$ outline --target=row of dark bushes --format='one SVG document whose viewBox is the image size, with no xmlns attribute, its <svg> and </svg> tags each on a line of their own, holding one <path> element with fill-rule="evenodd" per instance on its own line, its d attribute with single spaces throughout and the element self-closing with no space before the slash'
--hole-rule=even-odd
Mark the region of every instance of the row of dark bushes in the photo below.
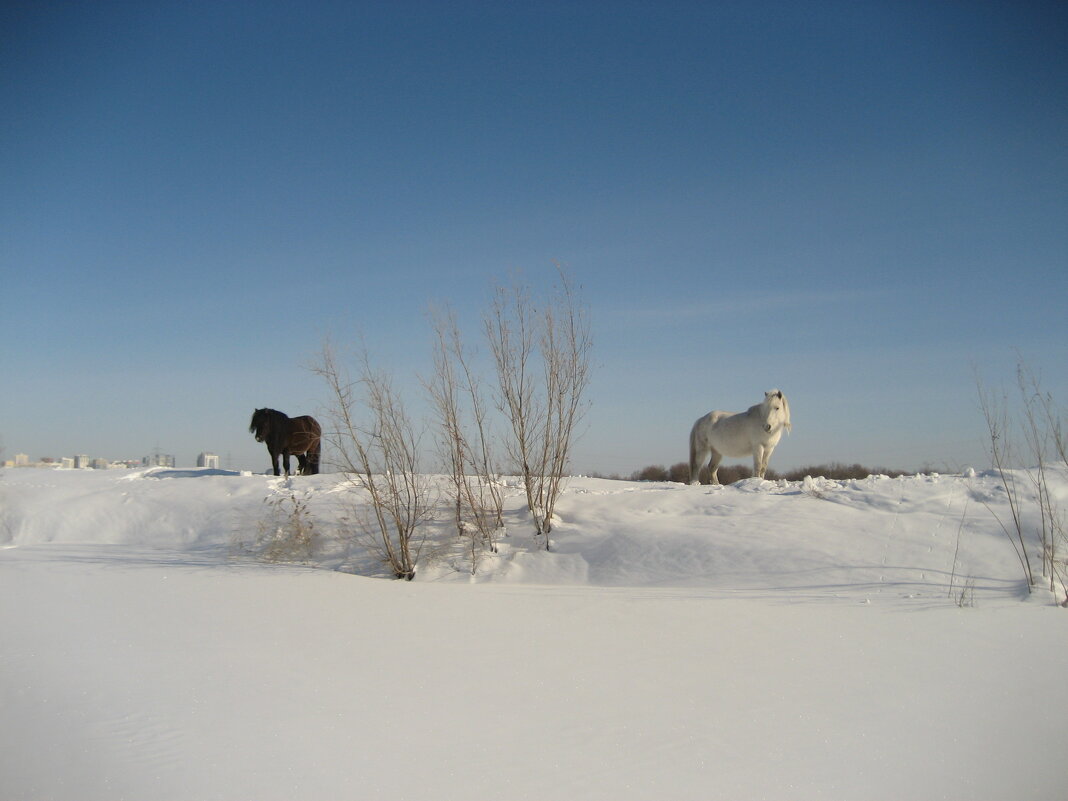
<svg viewBox="0 0 1068 801">
<path fill-rule="evenodd" d="M 886 475 L 892 477 L 907 475 L 907 471 L 882 469 L 870 469 L 859 464 L 846 465 L 842 463 L 835 462 L 830 464 L 804 467 L 782 472 L 769 468 L 766 473 L 766 479 L 771 480 L 785 479 L 791 481 L 802 481 L 805 476 L 820 477 L 837 480 L 860 479 L 873 475 Z M 668 467 L 657 465 L 648 466 L 632 473 L 629 480 L 640 481 L 666 481 L 682 483 L 690 483 L 690 469 L 687 463 L 681 462 Z M 752 469 L 744 465 L 721 465 L 717 474 L 722 485 L 753 477 Z M 700 474 L 701 483 L 709 483 L 709 472 L 706 466 Z"/>
</svg>

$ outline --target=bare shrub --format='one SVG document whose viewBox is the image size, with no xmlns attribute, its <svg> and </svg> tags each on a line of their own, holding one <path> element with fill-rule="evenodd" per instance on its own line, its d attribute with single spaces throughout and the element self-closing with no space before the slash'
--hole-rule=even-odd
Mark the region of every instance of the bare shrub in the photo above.
<svg viewBox="0 0 1068 801">
<path fill-rule="evenodd" d="M 906 471 L 878 468 L 867 468 L 857 463 L 850 465 L 834 462 L 829 464 L 809 466 L 781 472 L 769 468 L 764 477 L 768 480 L 776 480 L 801 481 L 807 476 L 839 480 L 862 479 L 872 475 L 885 475 L 893 477 L 910 474 Z M 687 462 L 679 462 L 668 468 L 657 465 L 647 466 L 631 474 L 630 480 L 641 481 L 671 481 L 679 483 L 690 483 L 690 468 Z M 753 477 L 751 468 L 741 464 L 720 466 L 719 471 L 720 483 L 725 485 Z M 702 484 L 709 483 L 709 470 L 707 465 L 701 468 L 700 477 Z"/>
<path fill-rule="evenodd" d="M 1064 436 L 1063 413 L 1051 394 L 1042 389 L 1040 375 L 1019 356 L 1016 371 L 1017 406 L 1013 406 L 1007 393 L 996 394 L 986 389 L 976 370 L 976 379 L 980 408 L 987 426 L 991 461 L 1005 492 L 1011 520 L 1003 522 L 990 505 L 985 504 L 1013 545 L 1027 580 L 1029 591 L 1037 582 L 1030 563 L 1025 535 L 1030 529 L 1029 521 L 1037 518 L 1036 534 L 1041 552 L 1041 569 L 1051 591 L 1056 592 L 1058 584 L 1064 599 L 1062 605 L 1068 606 L 1068 563 L 1064 555 L 1068 550 L 1068 523 L 1049 486 L 1054 465 L 1061 470 L 1068 470 L 1068 448 Z M 1024 489 L 1029 486 L 1035 499 L 1033 508 Z M 1018 449 L 1022 440 L 1023 450 Z"/>
<path fill-rule="evenodd" d="M 690 466 L 685 462 L 680 462 L 668 467 L 660 465 L 650 465 L 632 473 L 629 478 L 633 481 L 643 481 L 689 483 Z"/>
<path fill-rule="evenodd" d="M 872 475 L 884 475 L 892 477 L 911 474 L 906 471 L 883 468 L 868 468 L 858 463 L 848 464 L 833 462 L 828 464 L 803 467 L 794 469 L 777 474 L 778 478 L 793 481 L 803 480 L 805 476 L 820 477 L 832 480 L 858 480 L 866 478 Z"/>
<path fill-rule="evenodd" d="M 1054 462 L 1059 462 L 1064 468 L 1068 468 L 1068 451 L 1063 433 L 1061 414 L 1050 393 L 1043 391 L 1040 376 L 1020 358 L 1017 367 L 1017 385 L 1020 394 L 1023 436 L 1031 458 L 1032 467 L 1025 472 L 1037 498 L 1042 555 L 1042 575 L 1049 579 L 1049 590 L 1055 591 L 1058 582 L 1068 605 L 1068 566 L 1063 555 L 1068 545 L 1068 532 L 1064 512 L 1058 505 L 1050 489 L 1050 472 Z"/>
<path fill-rule="evenodd" d="M 1030 593 L 1035 581 L 1025 541 L 1019 488 L 1015 474 L 1010 468 L 1014 452 L 1012 434 L 1009 420 L 1008 401 L 1004 395 L 998 397 L 985 390 L 978 375 L 976 379 L 980 406 L 987 428 L 989 440 L 989 451 L 992 463 L 1005 491 L 1011 518 L 1011 527 L 996 514 L 990 505 L 986 504 L 987 508 L 997 521 L 1012 545 L 1019 561 Z"/>
<path fill-rule="evenodd" d="M 256 522 L 256 530 L 250 540 L 244 540 L 239 534 L 231 545 L 233 553 L 247 555 L 271 563 L 305 563 L 313 559 L 321 538 L 310 511 L 308 493 L 298 493 L 289 488 L 285 491 L 264 498 L 265 514 Z"/>
<path fill-rule="evenodd" d="M 631 474 L 630 481 L 669 481 L 689 484 L 690 468 L 689 463 L 681 462 L 673 465 L 669 468 L 659 465 L 653 465 L 647 466 Z M 724 485 L 733 483 L 752 476 L 752 470 L 742 465 L 728 465 L 719 467 L 720 483 Z M 701 468 L 700 475 L 705 485 L 709 483 L 710 472 L 707 465 Z M 776 475 L 769 468 L 767 478 L 772 479 Z"/>
<path fill-rule="evenodd" d="M 636 472 L 631 475 L 631 480 L 637 481 L 661 482 L 670 480 L 670 472 L 663 466 L 658 465 L 654 466 L 648 466 Z"/>
<path fill-rule="evenodd" d="M 957 531 L 951 572 L 950 577 L 948 594 L 952 599 L 954 592 L 960 551 L 961 537 L 965 526 L 970 498 L 966 497 Z M 960 597 L 963 598 L 963 591 Z"/>
<path fill-rule="evenodd" d="M 414 577 L 425 536 L 419 527 L 431 517 L 433 505 L 431 480 L 420 471 L 418 437 L 388 374 L 372 366 L 366 351 L 361 351 L 359 381 L 352 381 L 338 362 L 332 347 L 327 343 L 312 370 L 326 382 L 331 392 L 332 404 L 328 414 L 333 427 L 324 434 L 332 445 L 341 471 L 345 473 L 357 494 L 366 494 L 366 502 L 354 504 L 350 514 L 341 520 L 359 542 L 379 555 L 395 577 L 410 580 Z M 360 416 L 358 404 L 366 411 Z"/>
<path fill-rule="evenodd" d="M 672 465 L 668 471 L 668 480 L 673 482 L 689 484 L 689 478 L 690 468 L 688 462 L 679 462 Z"/>
<path fill-rule="evenodd" d="M 563 484 L 576 427 L 586 409 L 585 392 L 589 382 L 592 342 L 588 317 L 565 273 L 558 269 L 559 282 L 552 295 L 540 300 L 541 313 L 528 287 L 516 283 L 510 288 L 497 287 L 491 308 L 484 318 L 484 328 L 494 360 L 498 381 L 498 407 L 511 423 L 507 449 L 522 477 L 528 506 L 538 536 L 544 536 L 546 550 L 551 546 L 549 538 L 555 506 Z"/>
<path fill-rule="evenodd" d="M 718 477 L 721 484 L 729 484 L 744 480 L 753 477 L 753 473 L 750 467 L 740 464 L 725 466 L 721 465 L 718 469 Z M 775 480 L 776 474 L 773 470 L 769 468 L 764 475 L 767 480 Z M 707 480 L 711 481 L 710 473 Z"/>
<path fill-rule="evenodd" d="M 455 316 L 450 310 L 433 316 L 436 339 L 433 377 L 423 380 L 438 418 L 439 450 L 451 483 L 453 513 L 458 536 L 469 541 L 472 574 L 476 571 L 482 550 L 497 551 L 497 539 L 504 532 L 502 491 L 492 449 L 486 403 L 481 382 L 475 374 L 464 346 Z"/>
</svg>

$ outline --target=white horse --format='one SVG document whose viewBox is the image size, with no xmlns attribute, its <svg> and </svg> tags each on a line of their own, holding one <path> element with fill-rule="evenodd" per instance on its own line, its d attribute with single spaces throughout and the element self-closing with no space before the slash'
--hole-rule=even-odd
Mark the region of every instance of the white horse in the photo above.
<svg viewBox="0 0 1068 801">
<path fill-rule="evenodd" d="M 753 456 L 754 475 L 764 478 L 768 461 L 784 430 L 791 431 L 790 411 L 787 399 L 780 390 L 774 389 L 765 393 L 764 401 L 741 413 L 713 411 L 697 420 L 690 433 L 690 466 L 691 486 L 699 483 L 699 471 L 710 455 L 711 483 L 718 484 L 718 467 L 725 456 L 732 457 Z"/>
</svg>

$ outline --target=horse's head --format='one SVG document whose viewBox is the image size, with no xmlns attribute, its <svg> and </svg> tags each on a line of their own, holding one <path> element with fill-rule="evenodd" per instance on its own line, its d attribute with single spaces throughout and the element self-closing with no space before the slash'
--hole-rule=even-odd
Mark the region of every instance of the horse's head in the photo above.
<svg viewBox="0 0 1068 801">
<path fill-rule="evenodd" d="M 263 442 L 267 436 L 270 428 L 270 416 L 267 409 L 257 409 L 252 416 L 250 423 L 249 431 L 255 435 L 256 441 Z"/>
<path fill-rule="evenodd" d="M 789 406 L 788 402 L 784 394 L 779 389 L 774 389 L 765 393 L 765 399 L 762 405 L 762 417 L 764 430 L 769 433 L 781 427 L 788 431 L 792 429 Z"/>
</svg>

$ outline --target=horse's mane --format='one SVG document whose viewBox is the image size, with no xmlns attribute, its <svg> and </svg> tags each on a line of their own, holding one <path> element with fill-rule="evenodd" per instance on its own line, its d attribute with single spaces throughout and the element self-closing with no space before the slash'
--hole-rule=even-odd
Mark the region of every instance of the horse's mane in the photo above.
<svg viewBox="0 0 1068 801">
<path fill-rule="evenodd" d="M 269 408 L 256 409 L 251 419 L 249 430 L 251 433 L 258 434 L 263 430 L 269 428 L 274 430 L 278 430 L 278 424 L 289 418 L 282 412 Z"/>
</svg>

